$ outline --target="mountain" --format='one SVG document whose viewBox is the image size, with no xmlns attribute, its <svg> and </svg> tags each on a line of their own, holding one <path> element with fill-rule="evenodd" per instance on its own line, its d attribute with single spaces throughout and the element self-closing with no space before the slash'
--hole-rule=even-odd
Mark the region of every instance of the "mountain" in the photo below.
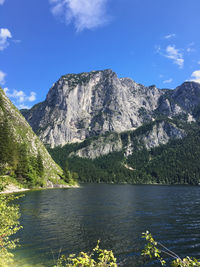
<svg viewBox="0 0 200 267">
<path fill-rule="evenodd" d="M 137 83 L 129 78 L 119 78 L 111 69 L 99 71 L 94 71 L 86 73 L 64 75 L 51 87 L 44 102 L 39 103 L 29 110 L 22 110 L 23 114 L 35 132 L 46 146 L 56 162 L 64 168 L 68 166 L 71 171 L 77 171 L 81 181 L 99 181 L 141 183 L 157 182 L 166 183 L 199 183 L 198 166 L 200 159 L 197 149 L 198 145 L 193 144 L 198 141 L 195 137 L 199 130 L 200 106 L 200 84 L 195 82 L 186 82 L 174 89 L 159 89 L 154 85 L 147 87 Z M 190 145 L 196 153 L 195 166 L 189 173 L 185 167 L 193 166 Z M 167 166 L 173 169 L 177 167 L 175 178 Z M 180 164 L 178 155 L 185 155 L 183 160 Z M 171 178 L 166 178 L 166 173 L 170 174 Z M 164 160 L 166 152 L 168 163 Z M 182 150 L 180 142 L 186 149 Z M 173 152 L 173 157 L 168 156 Z M 158 166 L 162 166 L 162 172 Z M 141 159 L 139 163 L 136 158 Z M 176 173 L 180 170 L 180 175 Z"/>
<path fill-rule="evenodd" d="M 154 121 L 158 116 L 181 117 L 188 121 L 195 121 L 194 110 L 200 102 L 200 84 L 193 82 L 186 82 L 174 90 L 163 90 L 159 89 L 154 86 L 146 87 L 128 78 L 118 78 L 116 74 L 111 70 L 104 70 L 102 71 L 93 71 L 88 73 L 70 74 L 61 77 L 50 89 L 44 102 L 39 103 L 29 110 L 23 111 L 23 114 L 33 129 L 44 143 L 54 147 L 68 143 L 80 142 L 90 137 L 100 135 L 109 132 L 116 132 L 118 133 L 129 130 L 133 130 L 147 122 Z"/>
<path fill-rule="evenodd" d="M 14 177 L 20 183 L 28 187 L 39 186 L 51 187 L 55 184 L 62 183 L 61 177 L 63 176 L 63 171 L 53 160 L 42 143 L 32 130 L 28 123 L 17 109 L 6 96 L 3 90 L 0 87 L 0 175 L 9 175 Z"/>
</svg>

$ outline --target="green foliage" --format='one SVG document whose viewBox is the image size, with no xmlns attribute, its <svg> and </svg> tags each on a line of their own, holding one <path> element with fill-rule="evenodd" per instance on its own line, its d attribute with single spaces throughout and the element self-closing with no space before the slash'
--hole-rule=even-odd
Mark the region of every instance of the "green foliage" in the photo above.
<svg viewBox="0 0 200 267">
<path fill-rule="evenodd" d="M 19 144 L 18 147 L 18 159 L 17 166 L 15 171 L 16 179 L 23 184 L 25 184 L 29 187 L 39 186 L 43 186 L 44 184 L 43 179 L 44 169 L 41 156 L 39 152 L 37 156 L 38 157 L 30 156 L 28 153 L 27 145 L 25 144 Z"/>
<path fill-rule="evenodd" d="M 64 169 L 64 176 L 63 178 L 65 182 L 71 185 L 75 185 L 77 182 L 78 178 L 78 174 L 75 172 L 71 172 L 69 171 L 68 162 L 66 161 Z"/>
<path fill-rule="evenodd" d="M 20 136 L 23 140 L 27 133 L 27 129 L 22 124 L 22 127 L 16 127 L 12 120 L 16 119 L 12 114 L 7 111 L 5 102 L 3 98 L 3 92 L 0 88 L 0 175 L 5 176 L 15 177 L 17 181 L 25 186 L 31 187 L 40 186 L 44 185 L 43 175 L 44 177 L 44 170 L 42 157 L 39 151 L 36 157 L 30 150 L 28 145 L 20 140 Z M 3 188 L 1 184 L 0 189 L 1 191 Z M 16 109 L 14 105 L 12 109 Z M 17 109 L 16 112 L 20 112 Z"/>
<path fill-rule="evenodd" d="M 116 260 L 114 256 L 112 251 L 104 250 L 100 249 L 99 246 L 100 241 L 99 240 L 96 246 L 92 251 L 92 253 L 79 252 L 78 256 L 77 256 L 73 254 L 71 255 L 67 258 L 63 255 L 60 257 L 57 263 L 54 267 L 65 267 L 63 266 L 72 267 L 101 267 L 105 266 L 110 267 L 117 267 Z"/>
<path fill-rule="evenodd" d="M 28 148 L 26 144 L 22 143 L 16 142 L 14 137 L 12 128 L 7 117 L 5 117 L 0 123 L 0 175 L 9 175 L 15 177 L 21 183 L 30 187 L 37 186 L 43 186 L 43 179 L 44 169 L 41 155 L 42 154 L 38 153 L 37 157 L 31 156 L 29 152 L 28 153 Z"/>
<path fill-rule="evenodd" d="M 12 168 L 16 166 L 17 149 L 16 144 L 13 140 L 13 137 L 12 132 L 10 128 L 9 123 L 7 118 L 6 118 L 2 121 L 0 121 L 0 174 L 4 174 L 6 172 L 10 173 Z"/>
<path fill-rule="evenodd" d="M 158 242 L 155 241 L 151 234 L 147 231 L 146 232 L 142 234 L 142 238 L 145 238 L 147 242 L 143 251 L 142 250 L 142 255 L 150 257 L 150 259 L 158 259 L 160 263 L 162 266 L 166 265 L 166 262 L 161 255 L 162 254 L 169 256 L 174 259 L 171 263 L 171 266 L 176 267 L 185 267 L 200 266 L 200 262 L 197 259 L 188 257 L 182 259 L 172 251 L 167 248 L 162 244 Z"/>
<path fill-rule="evenodd" d="M 36 167 L 38 177 L 42 177 L 44 174 L 44 168 L 41 153 L 40 155 L 40 151 L 37 156 L 37 160 Z"/>
<path fill-rule="evenodd" d="M 11 239 L 11 238 L 18 230 L 22 228 L 19 223 L 19 216 L 20 218 L 19 208 L 16 204 L 12 204 L 13 200 L 17 199 L 19 197 L 11 196 L 0 195 L 0 215 L 1 213 L 0 220 L 0 266 L 5 267 L 9 266 L 13 261 L 13 254 L 9 251 L 13 249 L 17 246 L 18 240 L 16 239 Z"/>
<path fill-rule="evenodd" d="M 122 133 L 120 135 L 124 148 L 127 146 L 129 138 L 134 146 L 133 154 L 126 157 L 124 155 L 124 151 L 112 153 L 93 160 L 84 158 L 69 156 L 71 152 L 74 152 L 91 144 L 98 137 L 90 138 L 79 144 L 74 144 L 66 145 L 63 147 L 57 147 L 53 149 L 48 149 L 54 160 L 64 169 L 66 161 L 68 162 L 68 171 L 78 173 L 79 181 L 84 182 L 96 182 L 119 183 L 142 184 L 149 184 L 153 183 L 162 184 L 189 184 L 196 185 L 200 183 L 200 123 L 194 123 L 186 124 L 180 121 L 173 121 L 177 126 L 185 130 L 187 136 L 181 140 L 180 139 L 172 140 L 165 145 L 161 145 L 150 150 L 144 149 L 144 144 L 140 144 L 137 140 L 138 136 L 144 135 L 148 132 L 152 130 L 153 125 L 160 122 L 160 119 L 149 124 L 146 124 L 134 131 Z M 171 120 L 167 119 L 170 124 Z"/>
</svg>

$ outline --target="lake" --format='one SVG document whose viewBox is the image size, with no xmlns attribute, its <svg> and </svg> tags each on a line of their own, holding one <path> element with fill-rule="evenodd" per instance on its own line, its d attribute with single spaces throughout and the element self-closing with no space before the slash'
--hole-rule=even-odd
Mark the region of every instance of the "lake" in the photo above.
<svg viewBox="0 0 200 267">
<path fill-rule="evenodd" d="M 149 185 L 118 185 L 96 184 L 83 184 L 80 188 L 72 189 L 57 189 L 25 192 L 24 197 L 18 200 L 22 216 L 20 220 L 23 228 L 17 235 L 20 239 L 21 247 L 15 250 L 16 261 L 15 266 L 24 266 L 28 263 L 34 266 L 53 266 L 54 262 L 58 257 L 60 253 L 68 255 L 72 253 L 83 251 L 87 252 L 92 250 L 99 239 L 101 240 L 100 247 L 106 249 L 113 251 L 118 260 L 119 266 L 145 266 L 145 261 L 140 255 L 145 243 L 141 236 L 142 232 L 149 230 L 153 235 L 157 241 L 159 241 L 182 257 L 188 255 L 200 258 L 200 187 L 196 186 L 171 186 Z M 158 265 L 154 262 L 148 266 L 155 266 Z"/>
</svg>

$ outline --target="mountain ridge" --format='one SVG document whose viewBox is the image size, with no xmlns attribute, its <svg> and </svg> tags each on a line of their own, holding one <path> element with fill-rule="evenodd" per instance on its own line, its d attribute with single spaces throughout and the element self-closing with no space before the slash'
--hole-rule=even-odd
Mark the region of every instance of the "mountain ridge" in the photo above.
<svg viewBox="0 0 200 267">
<path fill-rule="evenodd" d="M 129 130 L 133 130 L 145 123 L 152 121 L 158 117 L 165 116 L 170 118 L 181 117 L 186 121 L 195 121 L 194 109 L 200 102 L 200 96 L 197 94 L 200 90 L 200 84 L 193 82 L 185 82 L 180 86 L 173 90 L 163 89 L 159 89 L 154 85 L 147 87 L 134 81 L 129 78 L 118 78 L 115 72 L 109 69 L 101 71 L 84 72 L 79 74 L 70 74 L 64 75 L 52 86 L 47 95 L 45 101 L 35 105 L 31 110 L 21 111 L 33 129 L 44 143 L 54 147 L 61 145 L 62 146 L 68 143 L 81 142 L 89 137 L 95 136 L 109 132 L 121 132 Z M 193 96 L 188 95 L 187 90 L 184 91 L 185 86 L 190 87 L 190 91 L 194 89 Z M 188 105 L 189 97 L 195 103 L 191 106 Z M 182 92 L 186 102 L 180 100 Z"/>
</svg>

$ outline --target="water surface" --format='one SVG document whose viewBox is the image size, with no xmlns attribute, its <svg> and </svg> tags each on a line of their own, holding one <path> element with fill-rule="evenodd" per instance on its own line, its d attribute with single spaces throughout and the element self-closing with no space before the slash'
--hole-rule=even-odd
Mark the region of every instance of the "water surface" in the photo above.
<svg viewBox="0 0 200 267">
<path fill-rule="evenodd" d="M 18 235 L 20 239 L 21 247 L 15 251 L 16 257 L 16 266 L 22 266 L 26 263 L 41 266 L 52 266 L 59 255 L 60 251 L 66 255 L 83 251 L 90 251 L 96 244 L 99 238 L 101 241 L 101 247 L 107 249 L 112 250 L 117 258 L 120 266 L 145 266 L 145 260 L 139 256 L 144 245 L 144 240 L 141 239 L 141 233 L 148 230 L 153 234 L 156 239 L 161 242 L 181 256 L 189 255 L 200 258 L 200 187 L 188 186 L 132 185 L 87 184 L 75 189 L 60 189 L 26 192 L 24 198 L 19 200 L 22 215 L 21 220 L 23 228 Z M 158 264 L 153 263 L 154 266 Z"/>
</svg>

